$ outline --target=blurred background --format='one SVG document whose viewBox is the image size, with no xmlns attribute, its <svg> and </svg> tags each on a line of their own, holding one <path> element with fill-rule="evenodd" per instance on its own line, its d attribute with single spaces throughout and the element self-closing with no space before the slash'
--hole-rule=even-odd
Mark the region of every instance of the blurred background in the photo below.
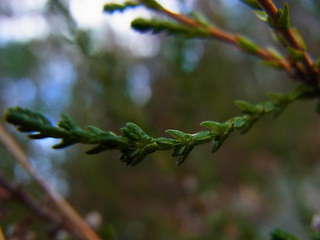
<svg viewBox="0 0 320 240">
<path fill-rule="evenodd" d="M 229 46 L 211 39 L 186 39 L 174 36 L 142 34 L 130 30 L 130 21 L 139 16 L 150 18 L 154 14 L 142 8 L 107 15 L 102 12 L 103 4 L 111 1 L 101 0 L 1 0 L 0 5 L 0 111 L 2 117 L 7 107 L 19 106 L 41 111 L 55 123 L 59 121 L 59 113 L 68 113 L 80 126 L 91 125 L 118 133 L 120 128 L 128 121 L 136 123 L 152 136 L 166 136 L 165 130 L 171 128 L 193 133 L 202 129 L 198 123 L 207 120 L 223 121 L 240 114 L 233 101 L 240 99 L 255 103 L 267 100 L 266 93 L 271 91 L 284 92 L 291 90 L 296 84 L 284 73 L 261 65 L 258 60 L 244 54 Z M 216 154 L 210 154 L 210 144 L 197 147 L 182 166 L 177 167 L 169 152 L 158 152 L 148 156 L 139 166 L 129 167 L 119 161 L 119 152 L 104 152 L 97 155 L 85 155 L 88 146 L 80 145 L 61 150 L 50 149 L 57 142 L 51 139 L 31 141 L 8 124 L 4 125 L 24 149 L 32 163 L 49 184 L 59 191 L 82 216 L 93 216 L 99 223 L 98 232 L 104 240 L 112 235 L 121 240 L 166 239 L 219 239 L 223 240 L 240 239 L 269 239 L 268 233 L 276 226 L 306 239 L 310 234 L 312 216 L 320 210 L 320 151 L 319 144 L 320 122 L 315 111 L 316 101 L 300 101 L 289 106 L 281 116 L 275 120 L 270 116 L 263 117 L 244 137 L 234 132 Z M 199 10 L 215 25 L 233 32 L 245 34 L 262 46 L 275 46 L 267 26 L 256 18 L 249 8 L 237 0 L 213 0 L 209 1 L 191 0 L 159 1 L 172 11 L 183 13 Z M 288 0 L 292 25 L 296 27 L 304 37 L 309 52 L 316 58 L 320 53 L 320 5 L 318 0 Z M 16 163 L 10 153 L 0 144 L 0 170 L 7 178 L 20 183 L 24 189 L 41 198 L 36 186 Z M 29 211 L 17 203 L 10 203 L 0 207 L 0 224 L 6 233 L 14 223 L 20 222 Z M 38 239 L 46 239 L 44 223 L 39 222 L 34 227 Z M 274 1 L 280 8 L 285 1 Z"/>
</svg>

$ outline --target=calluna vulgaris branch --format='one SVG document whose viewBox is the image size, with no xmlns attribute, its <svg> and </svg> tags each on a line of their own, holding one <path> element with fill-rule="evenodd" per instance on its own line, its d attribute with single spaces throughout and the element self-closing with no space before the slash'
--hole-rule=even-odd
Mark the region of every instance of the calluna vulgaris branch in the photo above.
<svg viewBox="0 0 320 240">
<path fill-rule="evenodd" d="M 239 47 L 238 44 L 237 39 L 237 35 L 224 31 L 220 29 L 211 27 L 208 27 L 204 29 L 213 37 L 221 41 L 225 42 L 234 46 Z M 286 59 L 279 59 L 274 56 L 269 52 L 261 48 L 259 48 L 256 52 L 252 53 L 255 56 L 265 61 L 269 61 L 277 63 L 284 69 L 289 72 L 291 72 L 291 68 L 289 63 L 288 63 Z M 193 28 L 201 27 L 201 25 L 197 22 L 183 15 L 174 13 L 164 8 L 160 10 L 168 16 L 173 19 L 185 25 L 189 26 Z"/>
<path fill-rule="evenodd" d="M 294 35 L 292 29 L 285 29 L 277 28 L 278 32 L 283 36 L 289 46 L 293 48 L 298 50 L 303 51 L 303 64 L 305 69 L 302 70 L 302 74 L 298 74 L 299 78 L 304 82 L 309 82 L 314 83 L 320 80 L 318 71 L 313 62 L 309 56 L 304 50 L 297 39 Z M 194 20 L 187 17 L 183 15 L 174 13 L 164 8 L 158 11 L 160 11 L 171 18 L 183 24 L 193 28 L 203 27 L 205 31 L 215 38 L 221 41 L 225 42 L 234 46 L 239 47 L 237 40 L 238 35 L 227 32 L 217 28 L 209 27 L 204 27 Z M 295 71 L 301 72 L 297 66 L 297 62 L 290 60 L 289 62 L 287 58 L 279 59 L 272 54 L 268 51 L 262 48 L 258 48 L 256 52 L 249 53 L 264 61 L 271 62 L 278 64 L 280 68 L 284 69 L 291 76 L 296 77 Z M 257 1 L 268 15 L 272 21 L 276 22 L 278 17 L 278 10 L 271 0 L 257 0 Z"/>
</svg>

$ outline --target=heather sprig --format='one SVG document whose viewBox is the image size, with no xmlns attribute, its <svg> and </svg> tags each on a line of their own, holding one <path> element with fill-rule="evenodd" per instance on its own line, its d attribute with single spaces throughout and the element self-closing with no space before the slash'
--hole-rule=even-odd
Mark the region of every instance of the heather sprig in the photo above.
<svg viewBox="0 0 320 240">
<path fill-rule="evenodd" d="M 301 84 L 293 90 L 287 93 L 268 93 L 270 100 L 256 104 L 241 100 L 235 101 L 236 106 L 240 109 L 241 115 L 230 118 L 224 122 L 210 121 L 204 121 L 200 123 L 203 130 L 193 133 L 188 133 L 175 129 L 169 129 L 164 132 L 170 136 L 160 137 L 152 137 L 140 127 L 134 123 L 128 122 L 116 133 L 112 131 L 106 131 L 91 125 L 81 128 L 69 115 L 61 114 L 61 120 L 55 125 L 46 117 L 42 113 L 19 107 L 8 108 L 5 114 L 5 120 L 16 127 L 18 131 L 25 133 L 32 140 L 48 138 L 60 139 L 60 142 L 54 145 L 54 149 L 66 148 L 75 144 L 85 144 L 93 146 L 87 153 L 92 155 L 111 150 L 116 150 L 121 153 L 120 160 L 126 164 L 132 166 L 137 165 L 149 155 L 158 151 L 171 151 L 177 165 L 181 165 L 187 158 L 194 148 L 205 143 L 212 143 L 211 152 L 217 152 L 233 131 L 237 131 L 241 134 L 248 132 L 260 118 L 269 113 L 277 117 L 282 113 L 289 104 L 300 99 L 314 99 L 320 97 L 320 74 L 320 58 L 314 61 L 307 49 L 305 42 L 299 31 L 291 25 L 289 4 L 285 3 L 282 9 L 278 7 L 271 0 L 240 0 L 245 4 L 252 8 L 254 14 L 270 28 L 274 39 L 281 51 L 269 46 L 264 47 L 252 41 L 250 37 L 219 28 L 200 12 L 194 11 L 187 14 L 175 13 L 165 8 L 155 0 L 129 0 L 122 3 L 109 3 L 104 5 L 103 12 L 110 14 L 140 7 L 144 7 L 152 13 L 152 18 L 136 18 L 131 23 L 131 27 L 138 32 L 155 34 L 162 33 L 188 38 L 200 38 L 215 39 L 230 45 L 245 53 L 253 56 L 260 60 L 262 64 L 285 71 L 293 79 Z M 13 154 L 18 162 L 43 190 L 51 201 L 50 203 L 61 216 L 62 220 L 57 222 L 56 214 L 44 215 L 40 209 L 28 200 L 27 196 L 6 184 L 0 176 L 0 185 L 18 197 L 40 215 L 54 223 L 80 239 L 101 239 L 81 219 L 57 193 L 51 190 L 39 176 L 23 152 L 2 128 L 0 123 L 0 137 Z M 294 235 L 277 228 L 270 233 L 270 240 L 299 240 Z M 90 53 L 86 38 L 78 33 L 77 41 L 84 54 L 89 56 Z M 69 21 L 72 17 L 59 1 L 52 1 L 51 5 L 56 5 Z M 73 33 L 77 32 L 76 24 L 70 21 L 69 26 Z M 316 231 L 312 236 L 312 240 L 320 240 L 320 233 Z M 320 114 L 320 102 L 316 108 Z"/>
<path fill-rule="evenodd" d="M 16 126 L 18 131 L 28 133 L 28 137 L 32 139 L 54 138 L 61 139 L 60 143 L 53 146 L 54 149 L 64 148 L 79 143 L 84 144 L 97 145 L 86 153 L 91 154 L 95 154 L 109 150 L 118 150 L 122 153 L 120 159 L 128 165 L 135 165 L 141 162 L 148 155 L 156 151 L 173 150 L 172 156 L 176 158 L 176 164 L 179 165 L 185 161 L 189 154 L 196 146 L 213 141 L 211 152 L 217 151 L 232 131 L 237 130 L 242 134 L 246 133 L 262 116 L 268 113 L 273 113 L 276 118 L 289 104 L 298 99 L 309 97 L 314 97 L 316 94 L 313 88 L 305 85 L 301 85 L 292 91 L 284 94 L 276 93 L 269 93 L 270 101 L 257 104 L 251 104 L 245 101 L 236 101 L 235 103 L 238 107 L 243 115 L 231 118 L 224 122 L 208 121 L 201 122 L 200 125 L 208 129 L 195 133 L 186 133 L 179 130 L 171 129 L 165 131 L 174 138 L 163 137 L 155 138 L 150 136 L 137 125 L 130 122 L 120 129 L 119 134 L 109 131 L 105 131 L 93 126 L 87 126 L 83 129 L 79 127 L 75 121 L 67 115 L 61 114 L 61 121 L 55 126 L 44 116 L 40 113 L 18 107 L 9 108 L 5 115 L 5 120 L 10 123 Z"/>
<path fill-rule="evenodd" d="M 289 6 L 286 2 L 283 9 L 276 7 L 271 0 L 243 0 L 241 1 L 253 8 L 257 17 L 268 24 L 276 33 L 274 35 L 284 46 L 288 56 L 275 55 L 267 48 L 260 47 L 246 36 L 229 32 L 212 25 L 203 15 L 200 20 L 193 14 L 185 15 L 172 12 L 162 6 L 156 0 L 142 0 L 135 3 L 134 5 L 133 1 L 127 2 L 122 5 L 109 3 L 104 6 L 105 12 L 112 12 L 117 10 L 121 11 L 128 7 L 142 5 L 149 9 L 169 18 L 163 20 L 161 16 L 151 19 L 138 18 L 132 21 L 131 25 L 133 29 L 143 32 L 150 32 L 154 33 L 165 32 L 169 34 L 179 34 L 188 38 L 200 37 L 213 38 L 234 46 L 246 53 L 253 55 L 261 60 L 264 65 L 284 70 L 293 78 L 310 85 L 316 85 L 320 82 L 319 72 L 317 66 L 306 51 L 306 47 L 303 38 L 297 30 L 290 25 Z"/>
<path fill-rule="evenodd" d="M 17 107 L 8 109 L 5 117 L 8 122 L 18 126 L 18 131 L 30 133 L 29 137 L 33 139 L 40 139 L 48 137 L 61 139 L 61 142 L 53 147 L 62 148 L 78 143 L 97 145 L 86 153 L 93 154 L 112 149 L 120 150 L 122 154 L 120 159 L 129 165 L 135 165 L 143 160 L 147 155 L 160 150 L 173 150 L 172 156 L 177 158 L 177 165 L 181 165 L 195 146 L 213 141 L 212 152 L 217 151 L 229 134 L 235 130 L 239 130 L 242 134 L 248 131 L 264 114 L 273 112 L 276 117 L 283 111 L 288 104 L 307 95 L 314 97 L 319 95 L 317 83 L 319 79 L 317 64 L 312 62 L 305 50 L 305 45 L 301 36 L 290 24 L 289 7 L 286 3 L 283 9 L 279 9 L 269 0 L 248 0 L 242 1 L 255 10 L 256 15 L 271 26 L 283 40 L 288 56 L 283 56 L 270 48 L 261 48 L 247 37 L 239 34 L 233 34 L 215 27 L 203 15 L 184 15 L 172 12 L 163 7 L 155 0 L 141 0 L 139 1 L 126 1 L 122 4 L 111 3 L 104 5 L 104 11 L 110 13 L 117 11 L 124 11 L 128 8 L 141 6 L 166 16 L 167 18 L 156 17 L 151 19 L 138 18 L 132 21 L 131 26 L 137 31 L 154 33 L 165 32 L 172 35 L 177 34 L 186 37 L 212 37 L 237 47 L 245 53 L 253 55 L 261 59 L 263 64 L 285 70 L 293 77 L 304 84 L 287 94 L 269 93 L 271 101 L 255 104 L 251 104 L 245 101 L 235 101 L 236 104 L 244 115 L 232 118 L 224 122 L 205 121 L 199 124 L 209 130 L 196 133 L 187 133 L 177 130 L 169 130 L 165 132 L 174 138 L 161 137 L 156 139 L 150 136 L 134 123 L 128 123 L 121 129 L 119 134 L 102 130 L 92 126 L 81 129 L 68 115 L 61 115 L 62 120 L 55 126 L 45 117 L 39 113 Z"/>
</svg>

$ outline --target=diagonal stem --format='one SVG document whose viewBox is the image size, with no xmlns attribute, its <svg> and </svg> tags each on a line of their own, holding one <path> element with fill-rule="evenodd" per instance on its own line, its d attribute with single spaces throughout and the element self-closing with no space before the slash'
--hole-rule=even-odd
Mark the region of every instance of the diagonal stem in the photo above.
<svg viewBox="0 0 320 240">
<path fill-rule="evenodd" d="M 33 213 L 52 224 L 61 226 L 61 228 L 66 228 L 62 224 L 52 212 L 48 211 L 48 209 L 43 207 L 33 198 L 21 189 L 19 186 L 11 184 L 12 183 L 8 182 L 0 172 L 0 186 L 4 189 L 9 193 L 11 198 L 18 200 L 26 205 Z"/>
<path fill-rule="evenodd" d="M 205 27 L 200 24 L 194 20 L 183 15 L 172 12 L 167 9 L 163 8 L 160 11 L 169 17 L 183 24 L 193 28 L 204 27 L 205 31 L 209 33 L 210 35 L 211 36 L 219 40 L 234 46 L 239 47 L 237 39 L 238 35 L 219 29 L 215 27 Z M 258 58 L 259 58 L 265 61 L 269 61 L 277 63 L 281 66 L 280 67 L 284 69 L 291 74 L 292 70 L 291 66 L 290 65 L 286 59 L 279 59 L 274 56 L 268 51 L 262 48 L 258 48 L 258 50 L 252 54 Z"/>
<path fill-rule="evenodd" d="M 20 147 L 11 136 L 0 123 L 0 140 L 11 153 L 15 157 L 16 161 L 20 164 L 27 173 L 44 192 L 48 197 L 54 205 L 56 209 L 63 218 L 65 218 L 65 221 L 69 224 L 73 234 L 74 235 L 78 236 L 78 239 L 85 240 L 101 240 L 97 235 L 84 221 L 72 207 L 63 199 L 61 195 L 49 186 L 33 167 L 26 156 L 23 151 Z"/>
</svg>

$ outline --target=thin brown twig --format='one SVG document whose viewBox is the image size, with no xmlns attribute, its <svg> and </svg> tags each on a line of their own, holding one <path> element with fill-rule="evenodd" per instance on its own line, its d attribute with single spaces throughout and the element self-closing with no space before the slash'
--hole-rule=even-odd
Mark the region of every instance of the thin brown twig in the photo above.
<svg viewBox="0 0 320 240">
<path fill-rule="evenodd" d="M 58 212 L 65 222 L 69 225 L 73 235 L 77 236 L 78 239 L 85 240 L 101 240 L 98 236 L 84 221 L 72 207 L 63 199 L 61 195 L 49 186 L 33 167 L 26 156 L 23 151 L 11 136 L 5 129 L 0 122 L 0 139 L 5 146 L 11 154 L 15 157 L 16 161 L 20 164 L 27 173 L 44 192 L 53 204 Z"/>
<path fill-rule="evenodd" d="M 222 41 L 238 48 L 241 49 L 238 44 L 237 37 L 238 39 L 239 35 L 235 34 L 219 29 L 215 27 L 205 27 L 196 21 L 181 14 L 179 14 L 169 11 L 168 9 L 162 8 L 160 11 L 169 17 L 181 23 L 190 27 L 195 28 L 202 27 L 208 33 L 213 37 L 218 40 Z M 287 60 L 288 59 L 280 59 L 276 57 L 267 50 L 266 50 L 262 48 L 258 48 L 256 52 L 250 53 L 251 54 L 264 61 L 273 62 L 277 63 L 277 64 L 291 75 L 292 73 L 292 68 Z"/>
<path fill-rule="evenodd" d="M 42 206 L 32 197 L 24 191 L 18 186 L 11 183 L 5 179 L 1 173 L 0 174 L 0 187 L 1 187 L 7 191 L 12 199 L 15 199 L 22 203 L 26 206 L 36 215 L 44 220 L 49 222 L 49 223 L 59 227 L 59 229 L 64 229 L 67 231 L 69 230 L 63 224 L 54 213 L 47 208 Z"/>
<path fill-rule="evenodd" d="M 312 60 L 308 54 L 303 48 L 293 33 L 293 29 L 282 29 L 277 29 L 284 38 L 289 46 L 295 49 L 299 50 L 303 52 L 303 60 L 302 62 L 305 68 L 302 72 L 298 62 L 293 60 L 289 58 L 284 58 L 280 59 L 274 55 L 269 51 L 260 47 L 254 52 L 248 52 L 261 60 L 268 62 L 276 63 L 279 67 L 283 69 L 293 78 L 299 78 L 302 82 L 314 84 L 315 83 L 320 82 L 320 78 L 318 69 L 315 66 Z M 215 27 L 208 26 L 204 26 L 192 19 L 184 15 L 175 13 L 163 7 L 158 11 L 179 22 L 187 26 L 194 28 L 198 28 L 200 27 L 204 30 L 211 36 L 216 39 L 237 47 L 241 49 L 238 43 L 237 39 L 240 35 L 228 32 Z M 272 21 L 276 21 L 278 17 L 277 13 L 278 11 L 277 7 L 273 4 L 271 0 L 257 0 L 257 1 L 268 15 Z"/>
<path fill-rule="evenodd" d="M 274 5 L 272 1 L 268 0 L 257 0 L 257 1 L 265 12 L 274 23 L 276 23 L 278 19 L 278 10 L 276 6 Z M 303 50 L 303 47 L 302 47 L 294 36 L 291 29 L 278 29 L 287 42 L 289 46 L 296 49 Z"/>
</svg>

